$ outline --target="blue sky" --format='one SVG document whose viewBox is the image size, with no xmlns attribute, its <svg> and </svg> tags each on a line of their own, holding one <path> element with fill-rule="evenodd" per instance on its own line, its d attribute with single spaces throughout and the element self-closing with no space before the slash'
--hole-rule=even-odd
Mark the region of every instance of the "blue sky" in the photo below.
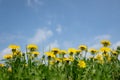
<svg viewBox="0 0 120 80">
<path fill-rule="evenodd" d="M 96 49 L 99 45 L 99 41 L 102 39 L 109 39 L 113 43 L 113 47 L 120 44 L 120 36 L 119 38 L 120 30 L 120 5 L 120 0 L 0 0 L 0 50 L 2 54 L 4 54 L 8 52 L 7 48 L 9 44 L 16 44 L 21 46 L 24 51 L 25 45 L 26 45 L 30 43 L 36 43 L 39 47 L 40 50 L 42 50 L 44 46 L 48 48 L 49 46 L 54 47 L 60 47 L 61 49 L 65 48 L 66 49 L 69 47 L 76 47 L 76 48 L 81 44 L 86 44 L 91 47 L 96 47 Z"/>
</svg>

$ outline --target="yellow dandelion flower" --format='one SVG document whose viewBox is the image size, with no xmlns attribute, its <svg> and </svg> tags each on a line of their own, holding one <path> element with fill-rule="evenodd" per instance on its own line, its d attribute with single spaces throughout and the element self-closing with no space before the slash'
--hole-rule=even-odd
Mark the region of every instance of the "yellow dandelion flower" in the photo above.
<svg viewBox="0 0 120 80">
<path fill-rule="evenodd" d="M 22 54 L 22 52 L 17 50 L 17 51 L 13 53 L 14 56 L 18 56 L 17 55 L 21 56 Z"/>
<path fill-rule="evenodd" d="M 34 51 L 34 52 L 31 53 L 36 57 L 40 54 L 38 51 Z"/>
<path fill-rule="evenodd" d="M 108 62 L 112 61 L 111 60 L 111 57 L 110 56 L 107 58 Z"/>
<path fill-rule="evenodd" d="M 52 50 L 51 51 L 55 53 L 59 53 L 60 51 L 60 49 L 58 48 L 52 48 Z"/>
<path fill-rule="evenodd" d="M 85 68 L 86 67 L 86 63 L 82 60 L 78 61 L 78 66 L 81 68 Z"/>
<path fill-rule="evenodd" d="M 5 57 L 3 58 L 7 59 L 11 59 L 13 57 L 12 54 L 7 54 L 3 56 Z"/>
<path fill-rule="evenodd" d="M 109 57 L 109 54 L 107 53 L 103 53 L 104 58 L 105 57 Z"/>
<path fill-rule="evenodd" d="M 8 69 L 8 72 L 12 72 L 12 68 L 10 66 Z"/>
<path fill-rule="evenodd" d="M 92 54 L 95 54 L 99 51 L 97 50 L 93 48 L 92 48 L 88 51 Z"/>
<path fill-rule="evenodd" d="M 55 59 L 57 62 L 61 62 L 63 61 L 59 58 L 55 58 Z"/>
<path fill-rule="evenodd" d="M 107 47 L 103 47 L 99 50 L 102 52 L 106 53 L 111 51 L 111 49 Z"/>
<path fill-rule="evenodd" d="M 80 44 L 79 49 L 83 51 L 86 50 L 87 50 L 87 46 L 85 45 L 81 45 Z"/>
<path fill-rule="evenodd" d="M 65 50 L 60 50 L 60 53 L 63 54 L 67 54 L 67 51 Z"/>
<path fill-rule="evenodd" d="M 11 49 L 15 49 L 16 51 L 16 49 L 20 49 L 20 46 L 13 44 L 9 45 L 10 50 Z"/>
<path fill-rule="evenodd" d="M 70 61 L 74 61 L 74 57 L 72 56 L 69 57 Z"/>
<path fill-rule="evenodd" d="M 28 67 L 28 64 L 24 64 L 25 67 Z"/>
<path fill-rule="evenodd" d="M 69 48 L 68 51 L 68 53 L 73 53 L 71 54 L 76 53 L 76 49 L 74 48 Z"/>
<path fill-rule="evenodd" d="M 50 65 L 54 65 L 55 63 L 55 61 L 50 61 Z"/>
<path fill-rule="evenodd" d="M 29 51 L 34 51 L 38 49 L 38 46 L 34 44 L 29 44 L 28 46 L 27 44 L 27 49 L 31 50 Z"/>
<path fill-rule="evenodd" d="M 76 53 L 80 53 L 82 51 L 80 50 L 76 50 Z"/>
<path fill-rule="evenodd" d="M 82 50 L 76 49 L 76 56 L 78 56 L 80 55 L 78 54 L 83 55 L 81 54 Z"/>
<path fill-rule="evenodd" d="M 72 59 L 68 58 L 63 58 L 63 61 L 68 61 L 66 62 L 72 61 Z"/>
<path fill-rule="evenodd" d="M 5 65 L 0 63 L 0 67 L 4 67 Z"/>
<path fill-rule="evenodd" d="M 55 58 L 55 56 L 53 52 L 47 52 L 45 53 L 48 57 Z"/>
<path fill-rule="evenodd" d="M 104 47 L 110 46 L 111 44 L 112 43 L 108 40 L 102 40 L 101 43 Z"/>
<path fill-rule="evenodd" d="M 97 54 L 95 57 L 95 59 L 100 60 L 100 61 L 104 59 L 103 58 L 102 54 Z"/>
<path fill-rule="evenodd" d="M 118 52 L 114 50 L 110 52 L 114 55 L 118 55 Z"/>
<path fill-rule="evenodd" d="M 103 64 L 104 64 L 104 60 L 99 60 L 98 63 Z"/>
</svg>

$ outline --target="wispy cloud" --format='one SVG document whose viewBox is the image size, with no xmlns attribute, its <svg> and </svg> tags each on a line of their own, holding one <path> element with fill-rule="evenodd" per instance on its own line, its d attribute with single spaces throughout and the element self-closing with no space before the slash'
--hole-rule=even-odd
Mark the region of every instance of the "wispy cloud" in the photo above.
<svg viewBox="0 0 120 80">
<path fill-rule="evenodd" d="M 94 36 L 93 43 L 94 44 L 90 45 L 90 48 L 94 48 L 98 49 L 102 46 L 101 45 L 99 42 L 104 39 L 109 40 L 111 39 L 111 35 L 105 34 L 106 35 L 100 35 L 95 37 Z"/>
<path fill-rule="evenodd" d="M 19 39 L 25 39 L 25 36 L 23 36 L 20 34 L 14 34 L 6 33 L 2 33 L 4 34 L 0 34 L 0 43 L 3 43 L 13 41 Z"/>
<path fill-rule="evenodd" d="M 110 40 L 111 39 L 111 35 L 105 34 L 105 35 L 98 35 L 98 36 L 96 36 L 93 38 L 92 42 L 89 42 L 91 45 L 88 46 L 88 48 L 90 49 L 90 48 L 100 49 L 102 46 L 100 43 L 101 40 L 106 39 L 106 40 Z M 87 57 L 90 57 L 91 55 L 90 53 L 87 53 Z M 91 43 L 92 43 L 92 44 Z"/>
<path fill-rule="evenodd" d="M 40 0 L 27 0 L 27 5 L 30 7 L 35 8 L 35 7 L 43 5 L 43 2 Z"/>
<path fill-rule="evenodd" d="M 57 40 L 53 41 L 55 42 L 52 42 L 46 46 L 45 52 L 46 51 L 48 51 L 50 49 L 57 47 L 57 48 L 61 46 L 59 45 Z"/>
<path fill-rule="evenodd" d="M 94 39 L 97 40 L 108 39 L 112 38 L 110 37 L 112 36 L 105 34 L 107 35 L 100 35 L 95 37 Z"/>
<path fill-rule="evenodd" d="M 92 48 L 99 49 L 101 47 L 102 47 L 100 43 L 97 43 L 92 45 L 88 48 Z"/>
<path fill-rule="evenodd" d="M 72 42 L 68 41 L 64 41 L 63 43 L 63 47 L 66 49 L 67 49 L 73 46 Z"/>
<path fill-rule="evenodd" d="M 62 27 L 59 23 L 59 25 L 57 25 L 56 31 L 59 33 L 63 32 L 62 31 Z"/>
<path fill-rule="evenodd" d="M 0 53 L 0 59 L 2 59 L 5 54 L 10 54 L 11 53 L 11 49 L 10 48 L 7 48 L 3 49 Z"/>
<path fill-rule="evenodd" d="M 120 41 L 117 42 L 112 45 L 112 48 L 115 49 L 119 46 L 120 46 Z"/>
<path fill-rule="evenodd" d="M 52 21 L 50 20 L 46 23 L 49 25 L 53 24 L 52 23 Z"/>
<path fill-rule="evenodd" d="M 33 43 L 37 44 L 41 43 L 46 40 L 53 35 L 53 32 L 51 30 L 45 29 L 38 29 L 35 34 L 32 38 L 28 39 L 28 43 Z"/>
<path fill-rule="evenodd" d="M 91 44 L 89 48 L 94 48 L 98 49 L 103 46 L 100 44 L 100 41 L 104 39 L 109 40 L 111 40 L 111 35 L 100 35 L 102 36 L 97 36 L 95 37 L 93 42 L 94 42 L 92 46 Z M 118 42 L 112 43 L 110 47 L 113 49 L 116 49 L 119 45 L 120 47 L 120 41 L 116 41 Z"/>
</svg>

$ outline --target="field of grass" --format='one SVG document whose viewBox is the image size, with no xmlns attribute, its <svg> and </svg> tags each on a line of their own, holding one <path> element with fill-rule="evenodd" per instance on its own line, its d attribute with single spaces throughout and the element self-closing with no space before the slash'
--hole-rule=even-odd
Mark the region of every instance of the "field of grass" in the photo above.
<svg viewBox="0 0 120 80">
<path fill-rule="evenodd" d="M 39 57 L 41 53 L 39 52 L 38 51 L 38 46 L 34 44 L 31 44 L 27 45 L 26 50 L 26 52 L 24 53 L 20 50 L 20 46 L 16 45 L 10 45 L 9 48 L 10 48 L 12 53 L 10 54 L 6 54 L 2 60 L 1 59 L 0 70 L 0 80 L 120 80 L 120 62 L 118 58 L 118 57 L 120 53 L 120 47 L 119 47 L 115 50 L 114 50 L 110 48 L 111 44 L 110 41 L 106 40 L 102 40 L 101 43 L 102 47 L 98 50 L 97 50 L 93 48 L 89 49 L 86 45 L 81 45 L 77 48 L 79 49 L 71 48 L 67 49 L 69 50 L 62 50 L 58 48 L 52 48 L 50 51 L 42 53 L 45 54 L 43 55 L 39 58 L 38 55 Z M 92 54 L 90 55 L 92 56 L 87 56 L 88 53 Z"/>
</svg>

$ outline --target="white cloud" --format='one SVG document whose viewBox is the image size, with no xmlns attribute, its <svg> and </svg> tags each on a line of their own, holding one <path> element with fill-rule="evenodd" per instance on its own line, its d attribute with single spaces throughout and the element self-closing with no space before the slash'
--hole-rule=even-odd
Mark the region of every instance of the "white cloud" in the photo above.
<svg viewBox="0 0 120 80">
<path fill-rule="evenodd" d="M 99 35 L 101 36 L 97 36 L 93 39 L 97 40 L 108 39 L 112 38 L 111 37 L 110 35 Z"/>
<path fill-rule="evenodd" d="M 73 47 L 73 46 L 72 42 L 68 41 L 64 41 L 63 46 L 66 50 L 67 49 L 71 47 Z"/>
<path fill-rule="evenodd" d="M 37 44 L 41 43 L 46 40 L 53 35 L 53 32 L 51 30 L 45 29 L 38 29 L 33 37 L 28 40 L 28 43 L 33 43 Z"/>
<path fill-rule="evenodd" d="M 58 47 L 56 48 L 60 47 L 57 40 L 53 41 L 55 42 L 52 42 L 46 46 L 45 52 L 46 51 L 48 51 L 53 48 Z"/>
<path fill-rule="evenodd" d="M 62 26 L 61 25 L 57 25 L 56 31 L 59 33 L 63 32 L 62 31 Z"/>
<path fill-rule="evenodd" d="M 21 34 L 16 33 L 16 34 L 5 33 L 1 33 L 3 34 L 0 34 L 0 43 L 4 43 L 16 40 L 20 39 L 19 40 L 21 39 L 22 40 L 27 38 Z"/>
<path fill-rule="evenodd" d="M 97 44 L 94 44 L 88 48 L 92 48 L 99 49 L 101 47 L 102 47 L 100 43 L 95 43 Z"/>
<path fill-rule="evenodd" d="M 101 35 L 94 37 L 93 42 L 92 46 L 91 44 L 89 48 L 94 48 L 98 49 L 103 46 L 100 44 L 101 39 L 102 40 L 105 39 L 110 40 L 111 36 L 106 34 L 105 35 Z"/>
<path fill-rule="evenodd" d="M 27 4 L 28 6 L 33 8 L 40 5 L 40 6 L 44 4 L 43 3 L 41 0 L 27 0 Z"/>
<path fill-rule="evenodd" d="M 11 49 L 10 48 L 6 48 L 1 51 L 3 52 L 0 52 L 0 59 L 2 59 L 5 54 L 7 54 L 11 53 Z"/>
<path fill-rule="evenodd" d="M 46 23 L 49 25 L 53 24 L 52 23 L 52 21 L 50 20 Z"/>
<path fill-rule="evenodd" d="M 111 35 L 100 35 L 102 36 L 97 36 L 95 37 L 93 42 L 95 43 L 89 47 L 92 48 L 100 49 L 99 48 L 103 46 L 100 44 L 101 39 L 102 40 L 105 39 L 110 40 L 111 39 Z M 117 42 L 112 44 L 111 47 L 111 48 L 116 49 L 118 45 L 119 47 L 120 45 L 120 41 Z"/>
<path fill-rule="evenodd" d="M 120 47 L 120 41 L 119 41 L 115 43 L 114 43 L 112 47 L 114 49 L 116 49 L 119 45 Z"/>
</svg>

